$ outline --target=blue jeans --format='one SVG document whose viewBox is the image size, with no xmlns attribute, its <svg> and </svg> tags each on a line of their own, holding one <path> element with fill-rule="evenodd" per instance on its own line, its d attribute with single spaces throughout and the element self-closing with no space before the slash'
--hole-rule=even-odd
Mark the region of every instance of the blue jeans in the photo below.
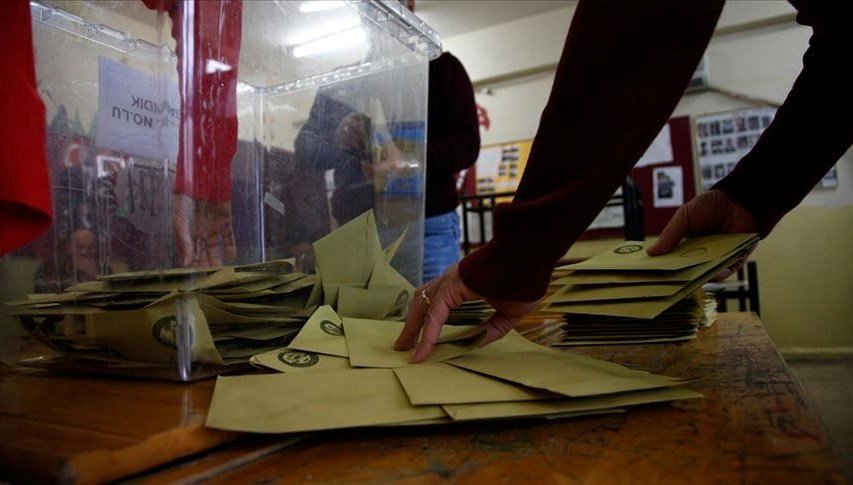
<svg viewBox="0 0 853 485">
<path fill-rule="evenodd" d="M 459 217 L 455 210 L 447 213 L 426 218 L 424 224 L 424 260 L 423 281 L 427 282 L 441 275 L 447 268 L 460 260 L 460 238 L 461 234 Z"/>
</svg>

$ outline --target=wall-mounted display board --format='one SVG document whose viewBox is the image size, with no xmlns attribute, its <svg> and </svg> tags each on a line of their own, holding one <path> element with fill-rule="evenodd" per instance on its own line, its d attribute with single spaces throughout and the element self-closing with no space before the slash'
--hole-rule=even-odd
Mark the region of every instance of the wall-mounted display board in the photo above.
<svg viewBox="0 0 853 485">
<path fill-rule="evenodd" d="M 707 190 L 731 171 L 740 159 L 750 151 L 762 133 L 772 121 L 776 112 L 776 107 L 760 107 L 703 115 L 695 118 L 696 135 L 699 166 L 699 184 L 702 191 Z"/>
<path fill-rule="evenodd" d="M 476 175 L 476 193 L 480 195 L 492 193 L 514 192 L 518 186 L 531 149 L 532 140 L 523 140 L 501 144 L 491 145 L 482 147 L 477 161 L 474 167 Z"/>
<path fill-rule="evenodd" d="M 769 126 L 776 114 L 776 107 L 757 107 L 703 115 L 695 118 L 695 135 L 699 165 L 699 186 L 702 191 L 708 190 L 714 184 L 733 170 L 738 161 L 752 149 L 765 129 Z M 822 189 L 838 187 L 837 167 L 833 167 L 815 188 Z"/>
</svg>

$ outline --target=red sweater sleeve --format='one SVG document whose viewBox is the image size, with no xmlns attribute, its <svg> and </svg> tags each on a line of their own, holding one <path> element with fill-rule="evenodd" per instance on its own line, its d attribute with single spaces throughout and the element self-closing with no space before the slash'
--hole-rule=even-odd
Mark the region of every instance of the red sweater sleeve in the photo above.
<svg viewBox="0 0 853 485">
<path fill-rule="evenodd" d="M 853 17 L 853 2 L 810 2 L 801 0 L 793 2 L 799 10 L 798 22 L 812 26 L 813 32 L 808 49 L 803 59 L 803 69 L 784 103 L 779 109 L 774 120 L 762 135 L 753 150 L 745 156 L 731 173 L 715 185 L 752 214 L 758 223 L 762 234 L 766 235 L 783 216 L 800 202 L 853 143 L 853 124 L 850 120 L 850 113 L 853 109 L 853 90 L 850 85 L 850 62 L 853 57 L 853 32 L 850 28 L 850 21 Z"/>
<path fill-rule="evenodd" d="M 181 100 L 181 118 L 175 184 L 175 190 L 196 199 L 227 201 L 231 199 L 231 163 L 236 151 L 238 128 L 236 95 L 242 24 L 242 0 L 214 0 L 196 1 L 194 11 L 184 15 L 184 3 L 173 0 L 142 0 L 150 8 L 168 12 L 172 20 L 172 34 L 176 42 Z"/>
<path fill-rule="evenodd" d="M 514 201 L 496 207 L 493 240 L 464 259 L 460 265 L 461 276 L 468 287 L 486 297 L 500 300 L 533 301 L 544 295 L 553 266 L 592 221 L 657 134 L 674 109 L 709 41 L 724 1 L 628 0 L 582 0 L 578 6 L 558 65 L 553 88 L 539 125 L 527 166 Z"/>
<path fill-rule="evenodd" d="M 0 80 L 0 111 L 3 115 L 0 125 L 0 256 L 30 241 L 47 229 L 51 222 L 52 212 L 45 146 L 45 108 L 37 92 L 34 63 L 32 31 L 29 2 L 25 0 L 0 1 L 0 48 L 5 68 Z"/>
</svg>

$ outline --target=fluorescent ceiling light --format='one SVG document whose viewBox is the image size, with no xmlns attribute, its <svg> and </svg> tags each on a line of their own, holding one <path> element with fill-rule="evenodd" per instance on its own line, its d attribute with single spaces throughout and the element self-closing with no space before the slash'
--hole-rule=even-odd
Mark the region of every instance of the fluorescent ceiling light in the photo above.
<svg viewBox="0 0 853 485">
<path fill-rule="evenodd" d="M 344 1 L 340 0 L 309 0 L 301 2 L 299 9 L 301 13 L 310 13 L 324 11 L 343 7 L 346 5 Z"/>
<path fill-rule="evenodd" d="M 298 58 L 320 54 L 339 49 L 352 48 L 357 45 L 363 44 L 367 40 L 367 35 L 363 28 L 357 27 L 295 46 L 293 50 L 293 57 Z"/>
<path fill-rule="evenodd" d="M 312 28 L 298 32 L 293 35 L 286 41 L 286 45 L 290 46 L 309 43 L 313 41 L 346 31 L 361 24 L 360 16 L 354 13 L 333 21 L 325 22 Z"/>
</svg>

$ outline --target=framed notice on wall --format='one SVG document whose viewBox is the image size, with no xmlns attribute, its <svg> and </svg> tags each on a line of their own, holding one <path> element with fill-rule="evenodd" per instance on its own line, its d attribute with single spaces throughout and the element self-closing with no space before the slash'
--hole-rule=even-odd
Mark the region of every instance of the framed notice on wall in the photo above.
<svg viewBox="0 0 853 485">
<path fill-rule="evenodd" d="M 738 161 L 754 147 L 762 133 L 770 124 L 775 116 L 776 108 L 770 107 L 759 107 L 704 115 L 695 118 L 695 131 L 699 164 L 699 186 L 702 191 L 706 191 L 718 181 L 732 171 Z M 834 166 L 814 188 L 820 189 L 835 188 L 838 184 L 837 170 Z"/>
<path fill-rule="evenodd" d="M 475 165 L 476 169 L 477 193 L 481 195 L 498 192 L 514 192 L 518 187 L 532 144 L 532 140 L 524 140 L 496 145 L 485 146 L 481 148 L 479 157 Z"/>
<path fill-rule="evenodd" d="M 699 116 L 695 118 L 695 122 L 699 165 L 699 184 L 702 191 L 707 190 L 731 171 L 740 159 L 750 151 L 762 133 L 770 124 L 775 116 L 776 108 L 770 107 L 760 107 Z"/>
</svg>

